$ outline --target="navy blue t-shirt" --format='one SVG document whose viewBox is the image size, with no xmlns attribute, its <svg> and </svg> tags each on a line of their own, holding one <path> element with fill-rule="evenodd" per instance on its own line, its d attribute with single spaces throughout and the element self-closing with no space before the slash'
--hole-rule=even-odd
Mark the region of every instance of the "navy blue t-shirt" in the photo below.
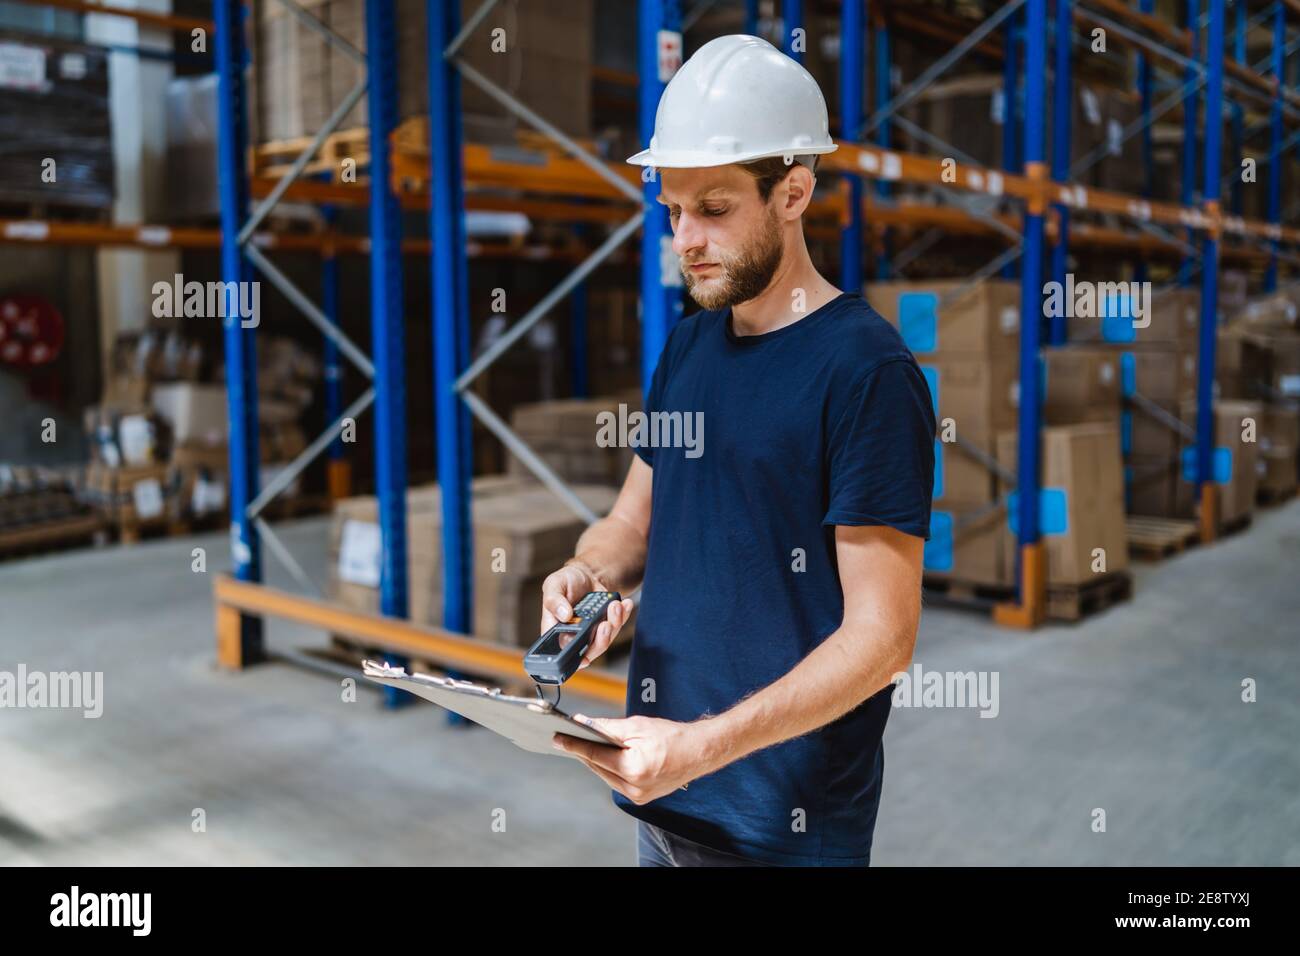
<svg viewBox="0 0 1300 956">
<path fill-rule="evenodd" d="M 679 412 L 703 424 L 700 435 L 676 425 L 681 447 L 637 447 L 637 454 L 654 469 L 647 564 L 628 677 L 627 712 L 685 722 L 720 713 L 787 674 L 842 623 L 843 601 L 835 553 L 835 525 L 888 525 L 916 537 L 927 538 L 934 467 L 935 420 L 928 385 L 898 333 L 858 295 L 845 293 L 791 325 L 761 335 L 735 336 L 728 311 L 701 311 L 677 324 L 665 345 L 648 396 L 646 412 Z M 883 773 L 882 735 L 891 706 L 888 686 L 842 717 L 818 730 L 755 753 L 658 800 L 638 806 L 615 791 L 614 802 L 632 815 L 703 845 L 774 863 L 859 866 L 868 862 Z"/>
</svg>

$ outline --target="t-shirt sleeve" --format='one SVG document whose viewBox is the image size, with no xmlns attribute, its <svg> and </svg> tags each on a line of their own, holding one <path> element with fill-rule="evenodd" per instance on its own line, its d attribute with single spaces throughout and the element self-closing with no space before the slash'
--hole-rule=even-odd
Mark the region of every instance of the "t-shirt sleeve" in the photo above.
<svg viewBox="0 0 1300 956">
<path fill-rule="evenodd" d="M 829 440 L 829 508 L 822 522 L 826 525 L 883 525 L 928 540 L 934 475 L 936 422 L 929 387 L 914 360 L 888 360 L 869 372 L 834 425 Z"/>
</svg>

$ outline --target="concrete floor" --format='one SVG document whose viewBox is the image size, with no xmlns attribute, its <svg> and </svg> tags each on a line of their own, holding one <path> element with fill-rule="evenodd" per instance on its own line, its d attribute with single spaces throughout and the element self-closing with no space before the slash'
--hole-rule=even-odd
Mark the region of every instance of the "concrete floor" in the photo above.
<svg viewBox="0 0 1300 956">
<path fill-rule="evenodd" d="M 611 805 L 607 789 L 577 763 L 525 753 L 482 729 L 449 726 L 429 704 L 388 713 L 368 690 L 345 704 L 337 680 L 282 663 L 231 676 L 214 669 L 210 576 L 191 572 L 191 548 L 205 547 L 211 572 L 226 566 L 226 536 L 212 534 L 0 564 L 0 670 L 103 670 L 105 714 L 96 721 L 62 710 L 0 709 L 0 864 L 628 864 L 633 861 L 634 823 Z M 977 614 L 931 608 L 924 615 L 916 660 L 927 670 L 997 671 L 1001 713 L 989 720 L 970 709 L 895 709 L 886 732 L 887 771 L 873 859 L 877 865 L 1058 864 L 1117 865 L 1300 864 L 1300 586 L 1300 505 L 1299 501 L 1259 515 L 1249 532 L 1159 565 L 1138 567 L 1136 600 L 1074 627 L 1052 627 L 1032 635 L 997 630 Z M 282 526 L 284 537 L 317 580 L 324 578 L 326 520 L 317 518 Z M 322 645 L 322 636 L 277 622 L 267 632 L 273 649 Z M 1258 681 L 1258 703 L 1241 702 L 1241 680 Z M 1091 831 L 1094 807 L 1106 810 L 1106 833 Z M 197 807 L 206 815 L 205 833 L 190 826 Z"/>
</svg>

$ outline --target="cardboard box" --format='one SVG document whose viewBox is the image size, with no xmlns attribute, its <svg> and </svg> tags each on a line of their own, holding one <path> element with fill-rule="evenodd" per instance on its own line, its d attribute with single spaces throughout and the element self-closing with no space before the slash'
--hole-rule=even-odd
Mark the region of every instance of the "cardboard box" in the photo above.
<svg viewBox="0 0 1300 956">
<path fill-rule="evenodd" d="M 1266 453 L 1281 450 L 1290 450 L 1293 454 L 1300 445 L 1300 405 L 1267 404 L 1262 407 L 1259 420 L 1258 439 L 1261 452 Z"/>
<path fill-rule="evenodd" d="M 1200 293 L 1198 289 L 1182 288 L 1172 288 L 1153 298 L 1151 305 L 1150 325 L 1134 330 L 1136 341 L 1143 345 L 1160 344 L 1181 345 L 1195 352 L 1197 347 L 1200 324 Z"/>
<path fill-rule="evenodd" d="M 586 524 L 543 487 L 508 476 L 490 476 L 473 480 L 474 592 L 474 636 L 516 646 L 536 638 L 541 613 L 540 582 L 570 557 Z M 373 612 L 378 610 L 379 558 L 378 507 L 376 498 L 364 496 L 336 503 L 330 535 L 332 597 L 348 606 Z M 443 610 L 441 490 L 435 484 L 409 490 L 407 512 L 409 617 L 418 623 L 441 625 Z M 598 486 L 578 486 L 573 489 L 596 514 L 608 513 L 617 495 L 616 489 Z"/>
<path fill-rule="evenodd" d="M 1180 446 L 1186 441 L 1182 435 L 1144 408 L 1132 407 L 1121 415 L 1121 428 L 1122 450 L 1126 457 L 1152 458 L 1173 461 L 1177 459 Z M 1171 417 L 1178 418 L 1170 412 Z"/>
<path fill-rule="evenodd" d="M 998 430 L 1014 427 L 1018 419 L 1019 389 L 1018 363 L 1015 352 L 993 358 L 966 355 L 954 356 L 946 353 L 919 358 L 918 362 L 928 384 L 937 408 L 936 417 L 942 436 L 946 420 L 952 419 L 958 439 L 980 442 L 991 441 Z"/>
<path fill-rule="evenodd" d="M 1018 283 L 1005 280 L 988 280 L 969 287 L 967 281 L 958 279 L 909 282 L 878 282 L 867 285 L 866 297 L 871 306 L 900 331 L 909 349 L 922 361 L 936 354 L 971 353 L 1001 357 L 1015 355 L 1019 340 L 1020 316 L 1020 292 Z M 947 297 L 958 293 L 955 298 L 948 302 Z"/>
<path fill-rule="evenodd" d="M 935 441 L 935 475 L 932 501 L 935 507 L 947 508 L 952 502 L 972 506 L 990 503 L 996 499 L 997 480 L 995 472 L 978 456 L 983 455 L 989 461 L 995 460 L 995 448 L 991 438 L 964 439 L 960 442 Z"/>
<path fill-rule="evenodd" d="M 931 539 L 925 543 L 923 564 L 926 575 L 931 578 L 950 579 L 977 586 L 1004 587 L 1014 584 L 1014 552 L 1008 550 L 1004 530 L 1006 518 L 1006 510 L 997 504 L 983 503 L 950 503 L 931 509 Z"/>
<path fill-rule="evenodd" d="M 1185 517 L 1177 514 L 1175 497 L 1179 478 L 1179 464 L 1176 456 L 1149 456 L 1133 455 L 1127 461 L 1124 468 L 1125 488 L 1125 505 L 1127 514 L 1168 518 Z"/>
<path fill-rule="evenodd" d="M 1042 434 L 1042 460 L 1040 503 L 1040 532 L 1046 548 L 1048 585 L 1085 585 L 1102 572 L 1093 570 L 1094 565 L 1104 566 L 1104 574 L 1127 568 L 1127 554 L 1123 470 L 1118 427 L 1112 423 L 1091 423 L 1045 428 Z M 997 436 L 998 460 L 1013 471 L 1017 460 L 1016 432 L 1007 432 Z M 1015 497 L 1008 502 L 1007 547 L 1014 547 Z"/>
<path fill-rule="evenodd" d="M 156 385 L 152 391 L 152 404 L 154 409 L 171 427 L 174 441 L 183 444 L 205 444 L 211 446 L 225 445 L 228 437 L 227 410 L 227 395 L 224 385 L 208 385 L 185 382 Z"/>
<path fill-rule="evenodd" d="M 87 468 L 85 484 L 82 491 L 83 499 L 95 507 L 110 524 L 121 527 L 132 527 L 162 523 L 176 516 L 176 490 L 169 478 L 167 466 L 162 464 L 151 464 L 114 468 L 98 463 L 91 463 Z"/>
<path fill-rule="evenodd" d="M 1213 423 L 1214 429 L 1214 480 L 1218 490 L 1218 517 L 1221 528 L 1253 513 L 1258 479 L 1257 464 L 1259 453 L 1259 426 L 1264 410 L 1262 403 L 1240 400 L 1225 400 L 1214 403 Z M 1195 515 L 1199 509 L 1196 494 L 1196 451 L 1194 442 L 1187 442 L 1181 452 L 1180 479 L 1176 488 L 1175 512 L 1181 515 Z M 1196 418 L 1196 403 L 1189 400 L 1182 405 L 1183 421 L 1194 426 Z M 1245 440 L 1253 432 L 1255 441 Z"/>
<path fill-rule="evenodd" d="M 1263 395 L 1273 399 L 1283 398 L 1290 399 L 1300 398 L 1300 335 L 1292 333 L 1267 333 L 1247 330 L 1241 334 L 1241 373 L 1247 389 L 1253 390 L 1255 396 Z"/>
<path fill-rule="evenodd" d="M 615 446 L 602 447 L 597 441 L 600 430 L 599 416 L 610 414 L 623 421 L 622 405 L 626 414 L 642 410 L 641 390 L 637 388 L 620 394 L 590 399 L 570 399 L 522 404 L 516 407 L 511 417 L 512 430 L 557 474 L 568 483 L 621 485 L 629 469 L 634 452 L 628 447 Z M 531 472 L 515 456 L 508 456 L 507 471 L 512 476 L 535 480 Z"/>
<path fill-rule="evenodd" d="M 1261 450 L 1257 463 L 1257 496 L 1275 501 L 1280 498 L 1293 494 L 1297 486 L 1297 461 L 1295 449 L 1276 449 L 1266 452 Z"/>
<path fill-rule="evenodd" d="M 1074 345 L 1057 348 L 1047 348 L 1043 353 L 1045 373 L 1044 394 L 1044 416 L 1047 425 L 1067 425 L 1094 421 L 1113 422 L 1119 418 L 1121 386 L 1118 354 L 1111 349 Z"/>
<path fill-rule="evenodd" d="M 1197 362 L 1195 353 L 1176 347 L 1161 345 L 1146 347 L 1118 347 L 1121 394 L 1126 397 L 1131 396 L 1135 391 L 1148 400 L 1175 411 L 1182 400 L 1195 394 L 1197 381 Z"/>
</svg>

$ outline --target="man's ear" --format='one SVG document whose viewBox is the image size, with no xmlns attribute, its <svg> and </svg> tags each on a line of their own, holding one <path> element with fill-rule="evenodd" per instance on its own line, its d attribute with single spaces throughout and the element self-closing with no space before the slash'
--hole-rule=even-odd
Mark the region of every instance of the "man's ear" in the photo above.
<svg viewBox="0 0 1300 956">
<path fill-rule="evenodd" d="M 811 171 L 801 163 L 795 163 L 793 168 L 780 185 L 778 212 L 782 219 L 793 220 L 803 215 L 811 200 L 815 179 Z"/>
</svg>

